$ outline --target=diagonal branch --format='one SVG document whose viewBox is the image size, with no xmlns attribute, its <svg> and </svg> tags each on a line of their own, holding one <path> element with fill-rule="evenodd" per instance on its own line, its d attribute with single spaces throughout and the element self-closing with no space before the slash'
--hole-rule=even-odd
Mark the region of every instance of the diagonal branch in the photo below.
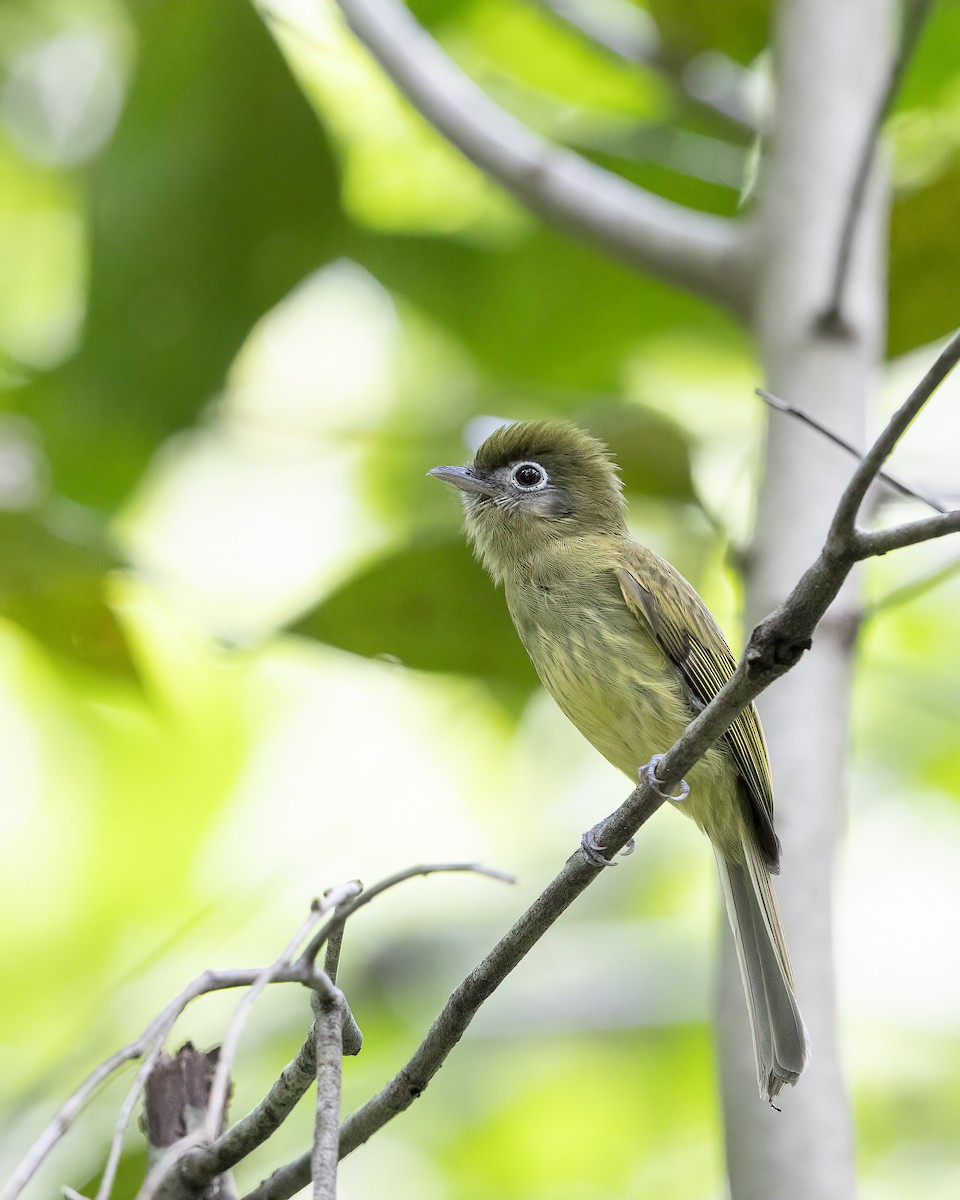
<svg viewBox="0 0 960 1200">
<path fill-rule="evenodd" d="M 960 361 L 960 331 L 952 338 L 909 396 L 895 413 L 856 469 L 838 505 L 827 540 L 827 547 L 841 548 L 854 538 L 857 517 L 867 492 L 899 440 L 934 392 Z"/>
<path fill-rule="evenodd" d="M 684 776 L 729 727 L 739 713 L 764 690 L 793 667 L 811 645 L 814 631 L 862 554 L 862 534 L 854 527 L 860 501 L 909 422 L 956 362 L 960 339 L 958 335 L 889 423 L 854 473 L 823 549 L 779 608 L 756 627 L 732 676 L 661 760 L 657 768 L 658 791 L 644 771 L 639 785 L 615 812 L 595 829 L 596 839 L 611 860 L 660 806 Z M 340 1132 L 340 1156 L 350 1153 L 417 1100 L 463 1035 L 477 1010 L 584 889 L 603 871 L 578 851 L 496 946 L 452 993 L 415 1054 L 385 1087 L 344 1122 Z M 287 1200 L 310 1181 L 310 1156 L 304 1155 L 283 1167 L 247 1195 L 246 1200 Z M 930 528 L 947 519 L 940 516 L 918 523 Z M 946 516 L 960 524 L 960 513 Z M 851 509 L 852 497 L 860 497 Z"/>
<path fill-rule="evenodd" d="M 628 264 L 743 312 L 748 306 L 748 227 L 742 223 L 689 210 L 655 195 L 573 153 L 552 144 L 505 111 L 460 70 L 398 0 L 336 0 L 349 26 L 408 100 L 441 133 L 471 161 L 533 211 Z"/>
<path fill-rule="evenodd" d="M 783 414 L 795 417 L 819 433 L 832 443 L 858 459 L 862 459 L 862 455 L 856 447 L 805 410 L 780 398 L 763 388 L 757 388 L 754 392 L 770 406 Z M 939 513 L 947 513 L 947 509 L 941 502 L 922 493 L 886 471 L 878 471 L 875 478 L 879 482 L 883 482 L 892 490 L 904 496 L 918 500 Z"/>
</svg>

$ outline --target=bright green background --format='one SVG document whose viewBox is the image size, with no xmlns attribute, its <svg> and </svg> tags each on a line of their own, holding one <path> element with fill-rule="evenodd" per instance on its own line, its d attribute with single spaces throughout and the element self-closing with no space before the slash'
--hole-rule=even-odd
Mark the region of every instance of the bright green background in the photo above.
<svg viewBox="0 0 960 1200">
<path fill-rule="evenodd" d="M 519 874 L 516 889 L 464 876 L 417 881 L 365 911 L 348 932 L 342 979 L 367 1038 L 362 1056 L 345 1064 L 348 1110 L 384 1083 L 416 1045 L 441 1000 L 565 859 L 585 827 L 616 806 L 627 785 L 581 743 L 536 686 L 498 597 L 462 544 L 456 500 L 424 475 L 435 463 L 462 461 L 492 418 L 569 414 L 609 440 L 624 470 L 634 530 L 694 579 L 736 642 L 739 587 L 730 565 L 747 536 L 764 414 L 751 391 L 761 380 L 747 335 L 714 309 L 605 261 L 535 222 L 447 148 L 395 95 L 338 24 L 328 3 L 287 2 L 268 23 L 237 0 L 23 0 L 0 8 L 0 759 L 4 768 L 0 839 L 0 1163 L 4 1174 L 73 1085 L 202 968 L 269 961 L 324 886 L 429 860 L 482 859 Z M 711 858 L 692 826 L 665 815 L 644 831 L 636 857 L 596 885 L 492 1000 L 422 1102 L 344 1164 L 342 1194 L 445 1199 L 720 1195 L 723 1168 L 708 1015 L 716 905 Z M 861 653 L 838 935 L 845 1054 L 857 1106 L 864 1197 L 955 1196 L 960 1185 L 960 979 L 955 915 L 960 907 L 959 585 L 950 579 L 911 604 L 885 607 L 868 623 Z M 491 94 L 537 127 L 665 196 L 731 216 L 749 168 L 750 137 L 682 103 L 663 78 L 595 53 L 532 5 L 493 0 L 422 1 L 414 9 Z M 893 363 L 875 419 L 909 387 L 930 357 L 920 348 L 958 324 L 960 5 L 937 5 L 895 115 L 890 340 Z M 658 2 L 649 6 L 679 57 L 716 47 L 763 75 L 766 5 Z M 297 1046 L 309 1015 L 305 995 L 277 988 L 255 1009 L 236 1069 L 235 1114 L 256 1100 Z M 896 468 L 931 491 L 956 489 L 957 389 L 939 396 L 900 454 Z M 85 1116 L 30 1193 L 90 1187 L 126 1080 Z M 907 552 L 871 566 L 866 586 L 873 601 L 950 559 L 947 543 Z M 239 1178 L 250 1183 L 308 1144 L 307 1104 Z M 177 1040 L 216 1041 L 235 999 L 219 996 L 191 1009 Z M 133 1129 L 119 1195 L 135 1191 L 142 1143 Z"/>
</svg>

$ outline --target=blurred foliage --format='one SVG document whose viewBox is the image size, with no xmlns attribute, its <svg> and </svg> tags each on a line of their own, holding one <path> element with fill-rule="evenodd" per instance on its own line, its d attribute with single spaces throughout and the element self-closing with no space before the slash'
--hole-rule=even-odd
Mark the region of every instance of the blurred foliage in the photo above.
<svg viewBox="0 0 960 1200">
<path fill-rule="evenodd" d="M 9 794 L 0 844 L 0 1012 L 5 1044 L 4 1122 L 18 1148 L 70 1083 L 219 952 L 230 962 L 273 957 L 303 890 L 455 845 L 544 874 L 622 786 L 580 754 L 544 708 L 502 602 L 462 542 L 457 500 L 424 473 L 436 463 L 463 461 L 491 421 L 560 413 L 606 437 L 621 467 L 637 531 L 685 569 L 733 630 L 738 585 L 720 566 L 747 526 L 762 413 L 749 394 L 757 373 L 744 331 L 713 307 L 604 259 L 530 217 L 426 127 L 347 34 L 328 0 L 207 0 L 23 0 L 0 7 L 0 388 L 9 416 L 0 421 L 0 744 Z M 644 887 L 618 880 L 567 918 L 565 937 L 583 936 L 583 954 L 530 958 L 534 1016 L 523 1026 L 514 983 L 402 1131 L 378 1140 L 379 1168 L 359 1154 L 344 1164 L 345 1195 L 484 1196 L 711 1195 L 721 1178 L 702 978 L 689 985 L 665 950 L 648 943 L 600 962 L 603 920 L 616 908 L 641 940 L 660 922 L 699 923 L 669 937 L 704 963 L 711 911 L 704 848 L 667 819 L 638 848 Z M 751 136 L 686 99 L 663 75 L 599 52 L 537 5 L 499 0 L 419 0 L 410 7 L 493 97 L 546 135 L 681 204 L 729 216 L 737 214 Z M 892 217 L 889 349 L 900 356 L 958 325 L 960 5 L 936 4 L 889 126 L 896 189 Z M 957 835 L 956 579 L 916 603 L 883 611 L 867 627 L 857 712 L 855 795 L 927 798 L 939 846 Z M 348 1072 L 348 1102 L 363 1101 L 413 1048 L 444 990 L 533 892 L 410 903 L 393 936 L 360 928 L 344 966 L 369 1043 Z M 936 1074 L 957 1055 L 955 1023 L 879 1074 L 869 1030 L 861 1024 L 862 1165 L 876 1196 L 910 1195 L 918 1146 L 955 1174 L 956 1081 Z M 770 3 L 649 0 L 666 63 L 720 50 L 763 84 Z M 252 1036 L 236 1103 L 253 1102 L 295 1047 L 305 1013 L 290 999 Z M 70 1163 L 76 1184 L 97 1171 L 112 1117 L 92 1117 Z M 905 554 L 870 570 L 875 599 L 912 576 L 918 560 Z M 118 1194 L 131 1195 L 143 1164 L 133 1135 Z M 187 1023 L 200 1041 L 223 1031 L 214 1006 Z M 391 953 L 420 989 L 410 1001 L 388 980 Z M 301 1150 L 309 1115 L 282 1132 L 279 1152 Z M 903 1025 L 932 1021 L 919 982 Z M 927 440 L 932 455 L 960 435 L 954 421 Z M 605 993 L 598 983 L 626 961 L 634 973 Z M 247 642 L 288 622 L 297 638 Z M 902 884 L 905 907 L 924 866 Z M 587 979 L 588 999 L 561 1005 Z"/>
<path fill-rule="evenodd" d="M 960 324 L 960 298 L 955 285 L 960 269 L 960 245 L 956 236 L 957 201 L 960 196 L 960 156 L 955 151 L 951 164 L 927 186 L 901 193 L 892 210 L 890 277 L 891 294 L 906 300 L 891 307 L 888 341 L 890 351 L 896 355 L 935 337 L 945 336 Z"/>
<path fill-rule="evenodd" d="M 393 658 L 412 668 L 450 672 L 468 672 L 495 685 L 527 692 L 537 684 L 533 668 L 515 636 L 504 604 L 493 600 L 482 569 L 466 553 L 461 536 L 452 541 L 424 546 L 405 546 L 352 577 L 309 615 L 292 626 L 293 632 L 322 640 L 358 654 Z"/>
<path fill-rule="evenodd" d="M 127 496 L 162 439 L 195 419 L 222 387 L 226 371 L 255 320 L 332 252 L 338 220 L 334 168 L 321 131 L 288 74 L 285 64 L 248 4 L 172 2 L 130 5 L 138 61 L 119 123 L 104 149 L 83 170 L 83 215 L 88 229 L 89 285 L 81 344 L 60 368 L 26 382 L 11 398 L 42 430 L 57 487 L 76 501 L 112 510 Z"/>
<path fill-rule="evenodd" d="M 0 540 L 5 550 L 0 565 L 0 611 L 42 641 L 54 653 L 98 669 L 126 673 L 132 670 L 132 661 L 120 626 L 105 597 L 105 572 L 119 565 L 119 560 L 98 538 L 61 536 L 34 513 L 0 511 Z"/>
</svg>

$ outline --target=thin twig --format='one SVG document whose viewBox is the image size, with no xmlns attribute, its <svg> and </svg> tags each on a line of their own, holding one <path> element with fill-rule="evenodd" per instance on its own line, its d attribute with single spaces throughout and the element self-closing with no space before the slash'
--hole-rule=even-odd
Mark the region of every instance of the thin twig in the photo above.
<svg viewBox="0 0 960 1200">
<path fill-rule="evenodd" d="M 950 340 L 909 396 L 893 415 L 870 449 L 862 458 L 839 502 L 827 540 L 827 549 L 849 548 L 856 535 L 856 520 L 866 494 L 899 440 L 934 392 L 960 361 L 960 331 Z"/>
<path fill-rule="evenodd" d="M 821 331 L 844 332 L 846 327 L 843 317 L 842 306 L 852 255 L 853 245 L 880 134 L 885 121 L 912 57 L 932 4 L 932 0 L 913 0 L 907 4 L 898 51 L 892 64 L 885 89 L 877 105 L 872 123 L 867 134 L 854 177 L 839 237 L 834 276 L 828 302 L 818 322 Z"/>
<path fill-rule="evenodd" d="M 662 198 L 572 152 L 549 142 L 495 103 L 487 93 L 462 72 L 398 0 L 336 0 L 349 26 L 412 105 L 447 139 L 482 170 L 534 212 L 578 234 L 583 240 L 626 262 L 744 313 L 749 306 L 748 225 L 730 219 L 696 212 Z"/>
<path fill-rule="evenodd" d="M 314 937 L 303 952 L 299 961 L 303 963 L 312 962 L 326 942 L 342 929 L 347 919 L 356 911 L 384 892 L 408 880 L 437 873 L 453 873 L 468 872 L 482 875 L 511 884 L 517 882 L 512 875 L 479 863 L 438 863 L 417 865 L 396 873 L 378 882 L 354 898 L 342 904 L 327 923 Z"/>
<path fill-rule="evenodd" d="M 863 457 L 862 453 L 854 446 L 805 410 L 776 396 L 763 388 L 757 388 L 754 392 L 775 410 L 797 418 L 825 437 L 832 443 L 859 460 Z M 875 477 L 877 481 L 881 481 L 900 494 L 920 501 L 940 514 L 949 510 L 938 501 L 918 491 L 886 471 L 879 471 Z"/>
<path fill-rule="evenodd" d="M 95 1200 L 109 1200 L 121 1155 L 125 1132 L 138 1100 L 162 1050 L 164 1038 L 161 1033 L 156 1038 L 140 1067 L 118 1115 L 107 1161 Z"/>
<path fill-rule="evenodd" d="M 322 899 L 314 902 L 309 915 L 284 948 L 276 960 L 258 973 L 236 1007 L 221 1047 L 203 1121 L 199 1128 L 168 1148 L 149 1173 L 135 1200 L 152 1200 L 166 1175 L 179 1159 L 198 1146 L 209 1145 L 222 1131 L 233 1063 L 245 1023 L 253 1005 L 269 984 L 275 980 L 284 969 L 289 967 L 295 953 L 326 913 L 358 895 L 362 886 L 357 880 L 327 890 Z M 324 1002 L 339 1008 L 343 1001 L 340 993 L 328 979 L 326 987 L 313 993 L 324 997 Z M 300 960 L 301 968 L 312 970 L 313 963 Z"/>
<path fill-rule="evenodd" d="M 823 549 L 780 607 L 755 628 L 731 678 L 661 759 L 655 772 L 661 791 L 654 791 L 646 774 L 625 802 L 595 829 L 596 840 L 612 859 L 704 754 L 720 738 L 741 711 L 764 690 L 793 667 L 811 645 L 813 633 L 863 551 L 862 535 L 855 523 L 860 504 L 884 462 L 915 415 L 956 362 L 960 347 L 958 334 L 892 419 L 858 466 L 842 498 Z M 569 858 L 561 871 L 500 942 L 452 993 L 415 1054 L 380 1093 L 342 1123 L 340 1139 L 340 1156 L 350 1153 L 401 1112 L 405 1111 L 423 1092 L 464 1033 L 480 1006 L 582 891 L 602 872 L 577 851 Z M 250 1193 L 244 1200 L 286 1200 L 310 1181 L 310 1155 L 304 1155 L 278 1170 Z M 960 517 L 959 512 L 921 522 L 934 538 L 933 524 Z"/>
<path fill-rule="evenodd" d="M 926 518 L 881 530 L 858 530 L 857 535 L 857 556 L 859 560 L 882 556 L 893 551 L 960 532 L 960 509 L 940 515 Z"/>
<path fill-rule="evenodd" d="M 270 1137 L 279 1127 L 314 1082 L 316 1069 L 316 1045 L 315 1030 L 312 1026 L 296 1057 L 283 1070 L 265 1098 L 208 1147 L 185 1156 L 175 1168 L 175 1173 L 182 1176 L 187 1193 L 193 1195 L 200 1191 L 214 1178 L 230 1169 Z"/>
<path fill-rule="evenodd" d="M 314 1081 L 316 1069 L 316 1033 L 312 1028 L 296 1058 L 288 1064 L 265 1098 L 244 1117 L 208 1146 L 192 1151 L 179 1162 L 169 1177 L 161 1196 L 175 1196 L 181 1179 L 187 1191 L 198 1192 L 218 1175 L 231 1168 L 269 1138 L 286 1118 Z M 333 917 L 318 933 L 291 969 L 309 971 L 319 951 L 339 935 L 345 922 L 356 910 L 387 890 L 409 879 L 436 873 L 471 872 L 512 884 L 513 877 L 501 871 L 475 863 L 440 863 L 417 865 L 386 878 L 338 906 Z M 358 1053 L 362 1039 L 353 1017 L 344 1001 L 343 1028 L 344 1053 Z"/>
<path fill-rule="evenodd" d="M 261 972 L 237 1004 L 222 1043 L 213 1082 L 210 1090 L 202 1132 L 202 1141 L 209 1143 L 221 1132 L 229 1091 L 232 1068 L 242 1032 L 252 1006 L 280 970 L 289 964 L 296 952 L 327 910 L 318 902 L 308 917 L 286 945 L 278 958 Z M 149 1196 L 140 1195 L 137 1200 L 149 1200 Z"/>
<path fill-rule="evenodd" d="M 15 1200 L 103 1083 L 128 1061 L 139 1059 L 151 1050 L 156 1040 L 165 1038 L 178 1017 L 189 1004 L 200 996 L 215 991 L 251 986 L 262 973 L 262 968 L 237 968 L 220 971 L 205 971 L 175 997 L 150 1023 L 140 1036 L 100 1064 L 89 1074 L 61 1107 L 30 1148 L 0 1194 L 0 1200 Z M 312 988 L 324 988 L 330 986 L 325 976 L 307 964 L 297 963 L 285 968 L 274 977 L 277 983 L 296 982 Z"/>
</svg>

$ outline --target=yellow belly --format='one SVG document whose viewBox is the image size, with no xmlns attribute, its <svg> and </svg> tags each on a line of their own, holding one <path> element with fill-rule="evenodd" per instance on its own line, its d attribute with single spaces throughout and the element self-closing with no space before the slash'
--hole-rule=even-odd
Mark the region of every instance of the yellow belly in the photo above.
<svg viewBox="0 0 960 1200">
<path fill-rule="evenodd" d="M 509 596 L 508 601 L 515 624 L 543 684 L 572 723 L 603 756 L 636 783 L 639 770 L 656 754 L 668 751 L 693 717 L 679 675 L 654 640 L 615 597 L 609 603 L 582 605 L 570 600 L 559 604 L 554 594 L 546 605 L 524 596 Z M 725 749 L 713 748 L 694 767 L 689 774 L 690 795 L 675 807 L 696 821 L 727 859 L 741 860 L 742 819 L 736 767 Z"/>
</svg>

